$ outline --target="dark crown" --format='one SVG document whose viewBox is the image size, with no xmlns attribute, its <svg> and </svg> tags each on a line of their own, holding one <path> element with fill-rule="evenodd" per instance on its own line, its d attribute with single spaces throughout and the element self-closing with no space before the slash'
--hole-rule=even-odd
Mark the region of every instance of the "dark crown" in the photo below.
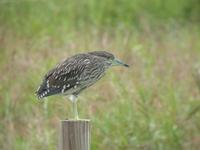
<svg viewBox="0 0 200 150">
<path fill-rule="evenodd" d="M 114 55 L 108 52 L 104 51 L 92 51 L 94 52 L 89 52 L 89 54 L 94 55 L 100 57 L 104 57 L 104 58 L 113 60 L 114 59 Z"/>
</svg>

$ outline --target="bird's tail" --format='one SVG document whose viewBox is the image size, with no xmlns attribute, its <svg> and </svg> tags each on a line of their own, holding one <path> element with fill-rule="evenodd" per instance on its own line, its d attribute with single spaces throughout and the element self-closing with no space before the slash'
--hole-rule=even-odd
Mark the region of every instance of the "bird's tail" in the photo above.
<svg viewBox="0 0 200 150">
<path fill-rule="evenodd" d="M 45 93 L 48 92 L 47 88 L 45 88 L 46 86 L 44 84 L 44 83 L 40 85 L 35 93 L 39 100 L 40 99 L 41 99 L 45 97 Z"/>
<path fill-rule="evenodd" d="M 37 95 L 38 99 L 41 99 L 45 97 L 59 93 L 59 89 L 54 87 L 48 87 L 46 82 L 43 82 L 39 87 L 35 93 Z"/>
</svg>

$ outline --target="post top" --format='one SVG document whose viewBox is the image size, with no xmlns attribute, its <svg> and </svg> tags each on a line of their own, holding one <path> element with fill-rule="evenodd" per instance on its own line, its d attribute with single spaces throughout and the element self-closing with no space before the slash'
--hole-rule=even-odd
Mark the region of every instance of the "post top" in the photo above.
<svg viewBox="0 0 200 150">
<path fill-rule="evenodd" d="M 90 122 L 90 120 L 88 119 L 77 119 L 79 120 L 73 119 L 66 119 L 64 120 L 59 120 L 62 122 Z"/>
</svg>

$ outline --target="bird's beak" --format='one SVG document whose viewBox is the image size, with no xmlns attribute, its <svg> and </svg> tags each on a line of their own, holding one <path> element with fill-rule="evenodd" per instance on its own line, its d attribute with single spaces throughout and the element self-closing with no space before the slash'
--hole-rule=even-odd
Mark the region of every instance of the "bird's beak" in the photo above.
<svg viewBox="0 0 200 150">
<path fill-rule="evenodd" d="M 112 64 L 114 65 L 112 66 L 120 65 L 126 67 L 130 67 L 128 66 L 130 65 L 126 64 L 120 60 L 115 58 L 116 59 L 114 59 Z"/>
</svg>

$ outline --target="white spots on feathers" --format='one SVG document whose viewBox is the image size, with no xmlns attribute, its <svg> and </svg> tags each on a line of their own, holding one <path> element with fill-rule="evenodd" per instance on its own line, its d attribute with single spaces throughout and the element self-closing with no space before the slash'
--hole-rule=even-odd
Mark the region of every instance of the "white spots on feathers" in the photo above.
<svg viewBox="0 0 200 150">
<path fill-rule="evenodd" d="M 58 85 L 54 85 L 51 87 L 56 88 L 60 88 L 60 86 Z"/>
<path fill-rule="evenodd" d="M 90 62 L 90 60 L 89 59 L 85 59 L 84 62 L 85 64 L 89 64 Z"/>
<path fill-rule="evenodd" d="M 71 81 L 78 78 L 78 74 L 75 76 L 70 77 L 69 76 L 68 81 Z"/>
<path fill-rule="evenodd" d="M 61 91 L 63 94 L 66 88 L 66 85 L 64 85 Z"/>
<path fill-rule="evenodd" d="M 69 62 L 70 63 L 66 64 L 65 68 L 64 68 L 66 73 L 69 73 L 71 70 L 71 68 L 72 70 L 75 63 Z"/>
<path fill-rule="evenodd" d="M 47 80 L 47 88 L 49 88 L 49 80 Z"/>
<path fill-rule="evenodd" d="M 62 71 L 63 73 L 63 69 L 59 69 L 57 72 L 57 74 L 61 74 Z"/>
<path fill-rule="evenodd" d="M 37 90 L 38 92 L 41 87 L 40 85 Z"/>
<path fill-rule="evenodd" d="M 60 64 L 58 64 L 57 63 L 56 68 L 59 68 L 60 66 Z"/>
<path fill-rule="evenodd" d="M 49 92 L 48 90 L 46 91 L 45 91 L 37 97 L 42 98 L 46 96 Z"/>
<path fill-rule="evenodd" d="M 62 66 L 65 66 L 66 64 L 66 62 L 64 62 L 63 61 Z"/>
</svg>

